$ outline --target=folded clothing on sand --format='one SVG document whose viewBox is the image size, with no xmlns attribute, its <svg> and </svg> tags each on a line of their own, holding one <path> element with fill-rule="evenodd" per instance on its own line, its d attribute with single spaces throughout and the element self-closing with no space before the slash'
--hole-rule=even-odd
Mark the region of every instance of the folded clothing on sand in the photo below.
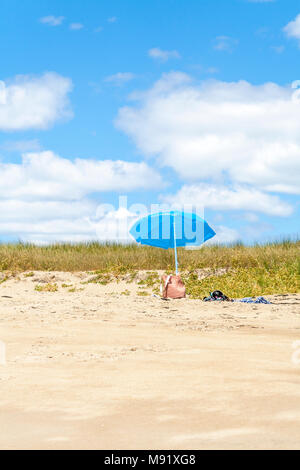
<svg viewBox="0 0 300 470">
<path fill-rule="evenodd" d="M 236 299 L 232 301 L 234 302 L 253 303 L 257 303 L 270 304 L 272 303 L 263 297 L 261 296 L 255 299 L 248 297 L 249 298 Z"/>
</svg>

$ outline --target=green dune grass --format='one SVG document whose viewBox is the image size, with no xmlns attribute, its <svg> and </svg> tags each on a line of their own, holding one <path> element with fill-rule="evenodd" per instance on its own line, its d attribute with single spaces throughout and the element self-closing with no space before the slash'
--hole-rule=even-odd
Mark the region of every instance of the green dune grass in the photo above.
<svg viewBox="0 0 300 470">
<path fill-rule="evenodd" d="M 212 290 L 222 290 L 230 297 L 252 296 L 279 293 L 295 293 L 299 291 L 300 267 L 300 242 L 284 241 L 282 242 L 251 246 L 245 246 L 239 243 L 229 246 L 206 246 L 198 250 L 192 250 L 178 249 L 180 268 L 186 283 L 188 292 L 193 298 L 201 298 Z M 91 271 L 101 273 L 111 273 L 116 276 L 140 270 L 165 270 L 171 273 L 174 269 L 174 254 L 172 250 L 165 250 L 149 247 L 144 247 L 136 245 L 101 244 L 95 242 L 84 244 L 55 244 L 41 247 L 29 244 L 0 244 L 0 268 L 1 272 L 48 271 Z M 199 281 L 196 269 L 209 268 L 208 276 Z M 220 268 L 224 269 L 224 273 L 220 275 Z"/>
</svg>

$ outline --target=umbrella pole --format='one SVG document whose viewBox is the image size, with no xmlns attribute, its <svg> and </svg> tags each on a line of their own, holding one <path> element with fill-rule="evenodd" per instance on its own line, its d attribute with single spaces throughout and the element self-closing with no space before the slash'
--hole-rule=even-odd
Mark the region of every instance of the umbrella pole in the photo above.
<svg viewBox="0 0 300 470">
<path fill-rule="evenodd" d="M 175 218 L 174 221 L 174 245 L 175 257 L 175 261 L 176 275 L 178 275 L 178 265 L 177 252 L 176 235 L 175 222 Z"/>
</svg>

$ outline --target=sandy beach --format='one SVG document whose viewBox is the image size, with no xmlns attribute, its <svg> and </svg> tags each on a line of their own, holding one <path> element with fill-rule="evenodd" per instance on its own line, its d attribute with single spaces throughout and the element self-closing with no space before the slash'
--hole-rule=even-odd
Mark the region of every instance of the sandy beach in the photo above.
<svg viewBox="0 0 300 470">
<path fill-rule="evenodd" d="M 279 449 L 300 449 L 300 367 L 292 359 L 294 342 L 300 340 L 300 294 L 267 296 L 273 305 L 260 305 L 233 303 L 205 303 L 199 300 L 164 301 L 150 296 L 138 296 L 138 284 L 123 281 L 102 285 L 85 283 L 91 276 L 85 273 L 35 272 L 28 277 L 23 274 L 0 285 L 0 339 L 6 346 L 6 365 L 0 365 L 0 449 Z M 34 287 L 56 282 L 58 292 L 37 292 Z"/>
</svg>

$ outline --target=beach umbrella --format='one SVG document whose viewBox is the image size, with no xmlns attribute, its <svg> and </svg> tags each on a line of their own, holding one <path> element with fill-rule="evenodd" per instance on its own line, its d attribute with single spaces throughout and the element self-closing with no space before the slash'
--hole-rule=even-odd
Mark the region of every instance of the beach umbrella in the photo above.
<svg viewBox="0 0 300 470">
<path fill-rule="evenodd" d="M 195 213 L 190 213 L 178 211 L 168 211 L 151 214 L 138 220 L 132 227 L 130 231 L 131 236 L 139 243 L 143 245 L 147 245 L 167 249 L 174 249 L 175 253 L 175 258 L 176 276 L 178 273 L 177 247 L 199 246 L 216 235 L 214 231 L 207 222 Z"/>
</svg>

